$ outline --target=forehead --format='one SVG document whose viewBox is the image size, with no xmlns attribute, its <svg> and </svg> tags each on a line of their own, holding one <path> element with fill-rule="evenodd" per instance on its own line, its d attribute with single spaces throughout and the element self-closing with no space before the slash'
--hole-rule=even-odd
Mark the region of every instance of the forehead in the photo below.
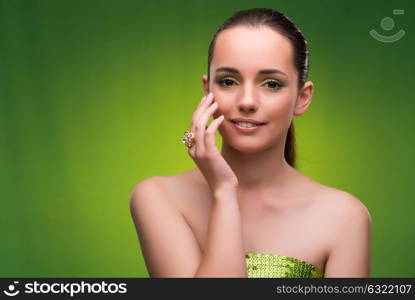
<svg viewBox="0 0 415 300">
<path fill-rule="evenodd" d="M 234 67 L 238 69 L 243 73 L 256 73 L 258 70 L 273 67 L 281 70 L 288 74 L 295 71 L 293 61 L 293 51 L 291 43 L 285 36 L 268 27 L 253 28 L 244 26 L 238 26 L 233 28 L 227 29 L 218 34 L 215 44 L 214 52 L 214 56 L 211 63 L 211 70 L 214 71 L 217 67 L 226 66 Z"/>
</svg>

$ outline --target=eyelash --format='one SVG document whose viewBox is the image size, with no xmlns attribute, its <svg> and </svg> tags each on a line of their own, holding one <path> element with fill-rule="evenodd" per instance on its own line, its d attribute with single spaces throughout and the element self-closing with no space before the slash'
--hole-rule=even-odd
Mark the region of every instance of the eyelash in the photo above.
<svg viewBox="0 0 415 300">
<path fill-rule="evenodd" d="M 229 78 L 230 77 L 225 77 L 217 81 L 219 85 L 225 88 L 229 88 L 231 86 L 224 86 L 223 83 L 228 80 L 235 82 L 234 80 Z M 272 80 L 268 80 L 264 83 L 268 83 L 270 82 L 275 83 L 279 86 L 275 88 L 271 88 L 271 90 L 277 90 L 279 89 L 284 85 L 279 82 L 279 81 L 271 79 Z"/>
</svg>

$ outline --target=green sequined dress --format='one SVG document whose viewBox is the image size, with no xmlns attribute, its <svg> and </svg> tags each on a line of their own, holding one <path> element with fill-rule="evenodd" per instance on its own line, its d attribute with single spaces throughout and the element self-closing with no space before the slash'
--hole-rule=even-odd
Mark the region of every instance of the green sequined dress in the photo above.
<svg viewBox="0 0 415 300">
<path fill-rule="evenodd" d="M 273 254 L 263 254 L 250 252 L 246 254 L 246 259 L 248 275 L 248 278 L 324 278 L 324 273 L 319 268 L 305 261 L 290 257 Z"/>
</svg>

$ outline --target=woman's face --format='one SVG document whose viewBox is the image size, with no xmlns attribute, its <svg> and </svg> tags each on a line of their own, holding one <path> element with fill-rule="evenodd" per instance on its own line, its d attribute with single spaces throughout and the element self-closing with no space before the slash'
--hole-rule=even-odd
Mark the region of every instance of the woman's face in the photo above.
<svg viewBox="0 0 415 300">
<path fill-rule="evenodd" d="M 210 83 L 207 82 L 207 75 L 202 76 L 205 93 L 212 92 L 215 100 L 219 105 L 213 117 L 217 117 L 223 114 L 225 118 L 219 129 L 225 143 L 242 152 L 255 152 L 269 148 L 278 143 L 283 143 L 293 115 L 301 115 L 310 103 L 312 94 L 312 83 L 308 82 L 299 90 L 298 85 L 298 73 L 294 65 L 293 48 L 290 41 L 284 36 L 267 27 L 251 28 L 244 26 L 239 26 L 222 31 L 217 37 L 213 57 L 210 68 Z M 266 124 L 248 128 L 251 124 L 235 123 L 235 118 L 248 119 Z"/>
</svg>

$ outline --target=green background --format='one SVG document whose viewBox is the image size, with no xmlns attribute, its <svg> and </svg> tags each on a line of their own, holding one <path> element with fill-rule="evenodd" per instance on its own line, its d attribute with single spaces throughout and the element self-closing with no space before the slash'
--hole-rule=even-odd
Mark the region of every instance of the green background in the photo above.
<svg viewBox="0 0 415 300">
<path fill-rule="evenodd" d="M 202 95 L 201 75 L 206 74 L 208 45 L 217 28 L 236 10 L 258 7 L 274 8 L 287 14 L 303 30 L 310 48 L 310 78 L 315 84 L 315 93 L 309 110 L 302 116 L 294 118 L 297 137 L 299 170 L 319 182 L 348 192 L 359 198 L 369 209 L 373 219 L 372 277 L 415 277 L 415 229 L 413 188 L 414 148 L 414 48 L 415 3 L 411 1 L 172 1 L 30 1 L 2 0 L 0 4 L 0 172 L 0 277 L 148 277 L 129 210 L 129 196 L 136 183 L 149 176 L 174 174 L 195 167 L 180 140 Z M 368 33 L 372 28 L 383 34 L 392 34 L 402 28 L 407 33 L 400 41 L 388 44 L 374 40 Z M 395 28 L 388 33 L 381 29 L 379 21 L 388 16 L 395 20 Z M 394 16 L 392 9 L 405 9 L 405 15 Z"/>
</svg>

